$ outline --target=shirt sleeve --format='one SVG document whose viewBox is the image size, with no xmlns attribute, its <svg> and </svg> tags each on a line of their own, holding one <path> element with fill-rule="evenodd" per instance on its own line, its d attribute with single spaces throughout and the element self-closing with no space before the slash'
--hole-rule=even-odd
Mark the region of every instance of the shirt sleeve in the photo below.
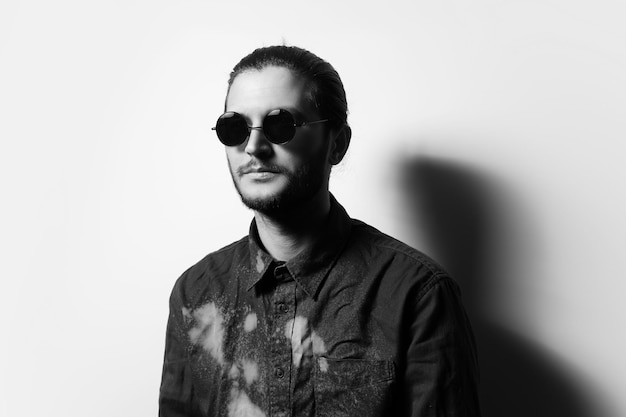
<svg viewBox="0 0 626 417">
<path fill-rule="evenodd" d="M 187 357 L 186 336 L 184 328 L 183 307 L 179 293 L 179 283 L 177 283 L 170 298 L 170 310 L 166 332 L 165 351 L 159 398 L 159 417 L 193 417 L 202 415 L 197 406 L 195 398 L 191 372 Z"/>
<path fill-rule="evenodd" d="M 410 321 L 410 331 L 404 387 L 410 409 L 407 415 L 414 417 L 439 416 L 454 417 L 452 416 L 475 417 L 480 416 L 477 388 L 478 378 L 477 355 L 474 338 L 468 318 L 461 303 L 460 290 L 454 281 L 446 276 L 435 276 L 426 285 L 417 296 Z"/>
</svg>

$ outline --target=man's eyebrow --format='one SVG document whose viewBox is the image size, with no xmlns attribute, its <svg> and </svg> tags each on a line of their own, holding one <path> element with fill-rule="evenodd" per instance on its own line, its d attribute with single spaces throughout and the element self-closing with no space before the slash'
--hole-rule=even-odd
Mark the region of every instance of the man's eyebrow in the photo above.
<svg viewBox="0 0 626 417">
<path fill-rule="evenodd" d="M 265 113 L 264 112 L 263 117 L 267 116 L 270 112 L 274 110 L 281 109 L 289 111 L 294 117 L 297 122 L 309 122 L 318 118 L 318 116 L 314 114 L 308 115 L 301 108 L 288 105 L 283 106 L 277 106 L 270 109 Z M 225 109 L 225 112 L 235 112 L 243 116 L 247 123 L 251 126 L 252 120 L 249 112 L 245 110 L 240 110 L 229 108 L 231 109 Z"/>
<path fill-rule="evenodd" d="M 248 113 L 244 111 L 240 111 L 231 109 L 225 109 L 225 113 L 231 112 L 236 113 L 242 116 L 246 121 L 249 125 L 251 123 L 251 119 L 248 114 Z"/>
<path fill-rule="evenodd" d="M 300 109 L 292 107 L 280 107 L 283 109 L 288 111 L 297 119 L 301 119 L 306 117 L 305 115 Z"/>
<path fill-rule="evenodd" d="M 287 110 L 293 114 L 297 121 L 303 122 L 309 122 L 313 120 L 317 120 L 320 116 L 318 114 L 314 109 L 310 109 L 308 113 L 299 108 L 291 107 L 281 107 L 286 110 Z"/>
</svg>

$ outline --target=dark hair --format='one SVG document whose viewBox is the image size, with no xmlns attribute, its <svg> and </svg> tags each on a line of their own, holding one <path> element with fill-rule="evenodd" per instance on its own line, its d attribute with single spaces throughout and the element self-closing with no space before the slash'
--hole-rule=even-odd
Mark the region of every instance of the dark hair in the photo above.
<svg viewBox="0 0 626 417">
<path fill-rule="evenodd" d="M 304 77 L 310 84 L 310 93 L 313 106 L 318 112 L 320 117 L 329 119 L 331 126 L 336 127 L 347 125 L 347 116 L 348 112 L 346 96 L 343 84 L 336 70 L 329 63 L 310 52 L 298 47 L 281 45 L 258 48 L 242 59 L 232 70 L 228 83 L 229 92 L 235 78 L 240 74 L 248 70 L 261 70 L 266 67 L 272 66 L 283 67 L 292 71 L 297 75 Z"/>
</svg>

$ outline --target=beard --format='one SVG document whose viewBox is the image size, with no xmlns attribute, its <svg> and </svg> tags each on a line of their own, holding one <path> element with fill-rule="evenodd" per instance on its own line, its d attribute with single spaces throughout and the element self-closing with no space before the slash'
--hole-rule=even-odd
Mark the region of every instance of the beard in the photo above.
<svg viewBox="0 0 626 417">
<path fill-rule="evenodd" d="M 329 173 L 326 166 L 326 149 L 323 147 L 318 154 L 313 156 L 310 160 L 295 171 L 289 171 L 279 166 L 271 165 L 271 168 L 279 172 L 287 179 L 287 183 L 282 190 L 268 196 L 254 198 L 246 195 L 241 189 L 240 185 L 236 179 L 237 173 L 230 167 L 231 175 L 236 189 L 244 205 L 253 210 L 269 215 L 275 215 L 284 212 L 306 205 L 319 191 L 326 181 L 326 178 Z"/>
</svg>

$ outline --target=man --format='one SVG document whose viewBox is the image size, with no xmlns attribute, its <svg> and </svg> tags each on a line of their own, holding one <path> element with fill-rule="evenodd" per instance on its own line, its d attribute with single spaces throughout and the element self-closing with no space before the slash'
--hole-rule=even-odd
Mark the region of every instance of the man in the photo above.
<svg viewBox="0 0 626 417">
<path fill-rule="evenodd" d="M 424 255 L 348 215 L 328 191 L 331 167 L 343 160 L 352 134 L 347 122 L 347 105 L 342 82 L 331 65 L 304 49 L 276 45 L 256 50 L 236 64 L 230 77 L 224 112 L 214 128 L 225 148 L 233 182 L 244 203 L 255 213 L 248 236 L 206 257 L 179 277 L 171 296 L 160 398 L 160 416 L 252 416 L 478 416 L 476 388 L 477 369 L 473 337 L 455 283 L 440 267 Z"/>
</svg>

